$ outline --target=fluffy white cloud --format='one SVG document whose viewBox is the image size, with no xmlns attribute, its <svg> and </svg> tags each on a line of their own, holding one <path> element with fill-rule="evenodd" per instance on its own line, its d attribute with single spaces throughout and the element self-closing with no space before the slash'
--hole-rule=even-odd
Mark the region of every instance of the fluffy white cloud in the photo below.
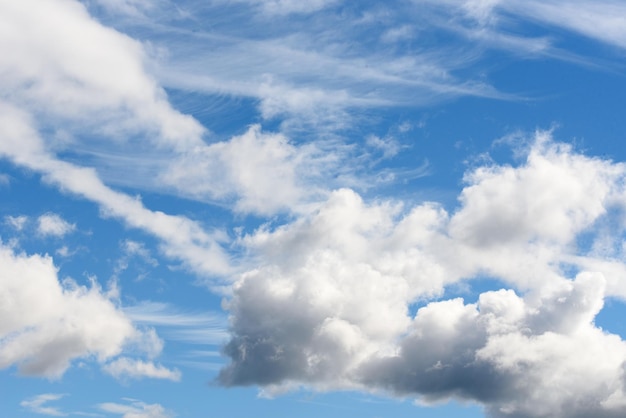
<svg viewBox="0 0 626 418">
<path fill-rule="evenodd" d="M 312 155 L 308 159 L 306 147 L 299 149 L 289 143 L 284 135 L 263 133 L 259 126 L 253 126 L 243 135 L 234 137 L 226 142 L 215 143 L 208 146 L 194 149 L 173 163 L 162 177 L 163 182 L 180 188 L 197 198 L 215 200 L 235 199 L 235 211 L 270 214 L 280 211 L 297 210 L 296 207 L 309 197 L 318 195 L 320 191 L 306 189 L 297 183 L 304 177 L 302 171 L 312 168 L 307 166 L 307 159 L 312 160 Z M 314 177 L 314 173 L 307 172 L 307 177 Z M 314 149 L 309 147 L 308 153 L 313 153 Z"/>
<path fill-rule="evenodd" d="M 44 236 L 52 236 L 61 237 L 75 230 L 76 227 L 75 224 L 71 224 L 62 218 L 57 214 L 51 213 L 47 213 L 37 218 L 37 232 Z"/>
<path fill-rule="evenodd" d="M 103 369 L 106 373 L 110 374 L 116 378 L 121 379 L 127 378 L 136 379 L 147 377 L 150 378 L 163 379 L 175 381 L 180 381 L 181 377 L 180 371 L 176 369 L 172 370 L 160 365 L 150 362 L 123 357 L 115 360 L 105 365 Z"/>
<path fill-rule="evenodd" d="M 66 130 L 69 125 L 79 130 L 87 127 L 96 132 L 114 135 L 120 142 L 137 130 L 147 130 L 155 143 L 161 146 L 174 148 L 200 144 L 203 128 L 192 118 L 175 111 L 167 102 L 164 92 L 145 71 L 145 55 L 140 44 L 125 35 L 103 26 L 90 17 L 82 4 L 72 0 L 57 0 L 50 2 L 1 0 L 0 5 L 0 20 L 4 32 L 0 39 L 0 48 L 11 49 L 14 53 L 0 56 L 0 72 L 4 79 L 0 86 L 0 94 L 23 106 L 27 106 L 41 116 L 64 119 Z"/>
<path fill-rule="evenodd" d="M 233 337 L 224 350 L 232 362 L 220 372 L 220 380 L 224 385 L 259 384 L 273 392 L 300 385 L 324 389 L 345 388 L 387 391 L 403 396 L 415 396 L 427 403 L 453 397 L 483 402 L 494 416 L 526 417 L 619 416 L 626 406 L 624 379 L 626 342 L 596 327 L 593 322 L 607 295 L 626 297 L 623 249 L 626 166 L 578 154 L 569 146 L 552 142 L 549 133 L 538 132 L 525 161 L 517 167 L 493 165 L 476 169 L 466 176 L 467 185 L 459 197 L 460 207 L 451 214 L 432 202 L 408 209 L 397 203 L 381 201 L 367 204 L 351 190 L 338 190 L 313 214 L 273 230 L 266 227 L 242 238 L 241 245 L 247 248 L 257 266 L 241 275 L 229 304 Z M 476 304 L 466 304 L 460 299 L 432 302 L 411 316 L 411 306 L 443 294 L 447 285 L 485 276 L 496 278 L 511 289 L 483 293 Z M 603 224 L 612 225 L 609 232 L 598 233 Z"/>
<path fill-rule="evenodd" d="M 60 377 L 75 359 L 94 359 L 103 364 L 128 349 L 154 358 L 160 353 L 163 343 L 152 329 L 137 329 L 132 321 L 114 302 L 108 292 L 104 292 L 94 281 L 90 287 L 80 286 L 71 279 L 59 280 L 51 258 L 47 256 L 16 254 L 13 249 L 0 244 L 0 263 L 3 267 L 0 278 L 0 369 L 16 366 L 21 374 L 54 378 Z M 146 377 L 178 379 L 180 373 L 140 360 L 132 362 L 125 358 L 120 358 L 104 366 L 104 370 L 117 377 Z M 54 399 L 40 398 L 46 401 Z"/>
<path fill-rule="evenodd" d="M 593 319 L 602 306 L 604 280 L 600 274 L 582 273 L 572 282 L 563 282 L 561 288 L 539 299 L 521 298 L 510 290 L 483 293 L 476 304 L 465 305 L 461 299 L 432 303 L 419 310 L 396 355 L 374 358 L 360 370 L 365 383 L 401 394 L 421 394 L 425 401 L 434 401 L 452 396 L 484 402 L 493 416 L 536 417 L 552 417 L 617 416 L 622 412 L 626 401 L 623 366 L 626 359 L 626 343 L 617 336 L 609 334 L 594 326 Z"/>
<path fill-rule="evenodd" d="M 56 270 L 50 258 L 33 255 L 15 254 L 11 248 L 0 246 L 0 258 L 3 268 L 0 274 L 0 349 L 0 368 L 6 368 L 17 364 L 20 373 L 55 378 L 63 374 L 73 359 L 93 356 L 99 361 L 104 361 L 119 354 L 126 343 L 135 338 L 139 331 L 134 328 L 132 323 L 95 283 L 89 288 L 80 286 L 68 279 L 60 283 L 57 277 Z"/>
</svg>

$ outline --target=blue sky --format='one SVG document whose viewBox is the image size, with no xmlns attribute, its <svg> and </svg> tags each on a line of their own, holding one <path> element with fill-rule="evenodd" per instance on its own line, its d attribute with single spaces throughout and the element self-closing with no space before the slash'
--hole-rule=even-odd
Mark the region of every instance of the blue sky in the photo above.
<svg viewBox="0 0 626 418">
<path fill-rule="evenodd" d="M 0 0 L 0 343 L 0 412 L 6 417 L 79 416 L 136 418 L 209 417 L 488 417 L 499 418 L 620 417 L 626 415 L 626 245 L 626 151 L 621 143 L 624 130 L 626 4 L 616 0 L 403 0 L 387 2 L 264 0 Z"/>
</svg>

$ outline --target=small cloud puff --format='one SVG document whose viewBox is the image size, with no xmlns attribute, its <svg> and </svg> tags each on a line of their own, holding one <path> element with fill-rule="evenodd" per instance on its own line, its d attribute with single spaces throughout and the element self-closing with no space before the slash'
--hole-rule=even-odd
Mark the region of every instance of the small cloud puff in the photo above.
<svg viewBox="0 0 626 418">
<path fill-rule="evenodd" d="M 71 224 L 56 214 L 52 213 L 47 213 L 40 216 L 37 220 L 37 231 L 40 235 L 45 236 L 62 237 L 67 234 L 73 232 L 76 228 L 76 224 Z"/>
</svg>

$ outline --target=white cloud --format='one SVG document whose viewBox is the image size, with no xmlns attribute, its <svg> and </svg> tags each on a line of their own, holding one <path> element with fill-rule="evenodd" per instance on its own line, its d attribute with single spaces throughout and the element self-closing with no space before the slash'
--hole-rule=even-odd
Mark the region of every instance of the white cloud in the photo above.
<svg viewBox="0 0 626 418">
<path fill-rule="evenodd" d="M 38 414 L 53 416 L 65 416 L 68 415 L 56 407 L 46 406 L 46 404 L 50 402 L 59 400 L 65 396 L 64 394 L 42 394 L 20 402 L 20 406 L 27 409 L 31 412 Z"/>
<path fill-rule="evenodd" d="M 383 158 L 390 158 L 398 154 L 401 148 L 400 144 L 393 137 L 389 137 L 381 138 L 375 135 L 371 135 L 366 138 L 366 144 L 371 147 L 378 150 L 383 153 Z"/>
<path fill-rule="evenodd" d="M 171 418 L 175 415 L 159 404 L 148 404 L 132 399 L 125 399 L 126 404 L 114 403 L 103 403 L 98 405 L 100 410 L 108 413 L 120 415 L 123 418 Z"/>
<path fill-rule="evenodd" d="M 149 210 L 137 199 L 111 189 L 104 184 L 93 169 L 81 167 L 60 160 L 46 151 L 44 143 L 34 128 L 34 123 L 28 115 L 12 106 L 0 103 L 0 120 L 2 124 L 0 131 L 4 136 L 0 146 L 0 154 L 23 166 L 41 173 L 45 180 L 65 190 L 98 204 L 103 215 L 121 219 L 131 226 L 153 234 L 163 242 L 162 249 L 166 256 L 182 261 L 192 269 L 204 275 L 223 274 L 230 269 L 228 260 L 217 242 L 217 237 L 203 230 L 199 224 L 185 217 L 168 215 L 162 212 Z"/>
<path fill-rule="evenodd" d="M 604 0 L 596 1 L 584 0 L 573 2 L 562 0 L 547 2 L 533 0 L 529 1 L 518 1 L 500 1 L 498 5 L 506 12 L 518 14 L 525 17 L 569 30 L 596 40 L 622 48 L 626 48 L 626 5 L 618 0 Z"/>
<path fill-rule="evenodd" d="M 27 216 L 23 215 L 16 216 L 12 216 L 8 215 L 10 216 L 5 216 L 5 223 L 9 225 L 16 230 L 19 231 L 23 230 L 26 224 L 29 220 Z"/>
<path fill-rule="evenodd" d="M 117 261 L 114 270 L 114 277 L 118 277 L 120 273 L 128 269 L 132 259 L 136 258 L 153 268 L 159 265 L 158 261 L 152 256 L 150 251 L 145 246 L 143 243 L 126 239 L 120 245 L 124 254 Z M 146 273 L 139 274 L 138 280 L 144 277 Z"/>
<path fill-rule="evenodd" d="M 0 361 L 0 370 L 15 365 L 22 374 L 58 378 L 67 370 L 73 360 L 80 358 L 94 358 L 99 362 L 103 362 L 121 353 L 127 345 L 138 342 L 141 351 L 153 352 L 153 338 L 144 338 L 144 332 L 135 328 L 130 320 L 107 296 L 95 282 L 90 287 L 80 286 L 68 278 L 60 283 L 51 258 L 35 255 L 15 254 L 12 249 L 0 245 L 0 260 L 3 267 L 0 277 Z"/>
<path fill-rule="evenodd" d="M 115 360 L 103 366 L 103 370 L 107 373 L 118 379 L 130 378 L 133 379 L 138 379 L 146 377 L 150 378 L 171 380 L 174 381 L 180 381 L 181 377 L 181 372 L 176 369 L 169 369 L 161 365 L 150 362 L 123 357 Z"/>
<path fill-rule="evenodd" d="M 203 128 L 193 119 L 174 110 L 166 100 L 164 92 L 144 70 L 145 55 L 140 44 L 125 35 L 103 26 L 89 16 L 81 3 L 70 0 L 60 0 L 42 3 L 32 0 L 19 1 L 1 0 L 0 5 L 0 20 L 5 29 L 0 40 L 0 48 L 9 48 L 16 53 L 0 56 L 0 69 L 4 75 L 0 91 L 4 97 L 11 97 L 14 102 L 27 106 L 43 116 L 61 119 L 78 131 L 87 127 L 96 132 L 113 134 L 119 142 L 129 133 L 144 129 L 152 133 L 148 136 L 158 145 L 173 148 L 200 144 Z"/>
<path fill-rule="evenodd" d="M 390 41 L 401 39 L 414 40 L 420 36 L 419 28 L 427 32 L 434 28 L 427 16 L 406 4 L 385 5 L 365 12 L 344 8 L 339 11 L 325 7 L 327 2 L 308 2 L 245 0 L 268 9 L 296 12 L 295 4 L 301 9 L 310 9 L 310 14 L 258 13 L 237 9 L 238 26 L 247 30 L 232 31 L 229 24 L 208 32 L 199 27 L 192 29 L 176 24 L 176 35 L 163 45 L 170 43 L 168 56 L 163 60 L 159 75 L 165 85 L 192 91 L 202 91 L 212 94 L 250 97 L 259 101 L 258 108 L 264 118 L 282 121 L 281 127 L 285 132 L 310 133 L 312 129 L 325 134 L 334 133 L 360 122 L 359 110 L 400 105 L 420 106 L 459 96 L 506 97 L 479 77 L 474 80 L 462 80 L 455 77 L 456 69 L 471 67 L 478 57 L 470 48 L 430 49 L 411 50 L 409 55 L 388 46 Z M 199 15 L 208 15 L 221 11 L 216 4 L 193 10 Z M 200 50 L 193 46 L 200 40 L 205 47 Z M 374 14 L 377 18 L 365 19 L 367 14 Z M 416 31 L 411 31 L 411 24 L 415 24 Z"/>
<path fill-rule="evenodd" d="M 626 48 L 626 31 L 623 17 L 626 12 L 626 5 L 618 0 L 580 0 L 575 2 L 564 0 L 541 1 L 533 0 L 466 0 L 462 1 L 450 0 L 433 1 L 429 0 L 414 0 L 421 6 L 426 2 L 439 6 L 443 4 L 447 8 L 446 12 L 453 14 L 458 12 L 478 24 L 478 27 L 466 26 L 466 34 L 476 39 L 481 38 L 485 43 L 498 44 L 513 52 L 520 47 L 530 52 L 551 54 L 558 57 L 552 47 L 551 42 L 537 44 L 538 39 L 513 34 L 509 27 L 511 17 L 538 22 L 544 25 L 565 29 L 580 35 L 621 48 Z M 562 54 L 562 58 L 568 58 L 567 54 Z M 552 40 L 556 41 L 555 36 L 551 35 Z"/>
<path fill-rule="evenodd" d="M 226 142 L 215 143 L 203 148 L 197 148 L 173 163 L 162 178 L 165 183 L 173 185 L 197 198 L 213 200 L 221 200 L 234 199 L 236 212 L 270 214 L 280 211 L 294 210 L 299 204 L 313 196 L 318 197 L 319 193 L 314 187 L 308 190 L 297 183 L 307 175 L 311 181 L 314 173 L 304 173 L 313 157 L 307 158 L 307 149 L 303 147 L 299 149 L 289 143 L 284 135 L 262 133 L 259 126 L 253 126 L 243 135 L 234 137 Z M 314 147 L 309 147 L 309 153 L 315 152 Z"/>
<path fill-rule="evenodd" d="M 464 305 L 461 299 L 432 303 L 419 310 L 407 335 L 403 340 L 398 355 L 382 356 L 364 365 L 362 371 L 365 383 L 401 394 L 422 394 L 424 401 L 436 401 L 450 396 L 478 400 L 486 404 L 491 415 L 495 417 L 515 416 L 526 417 L 581 417 L 588 416 L 613 417 L 623 413 L 624 392 L 623 365 L 626 358 L 626 343 L 616 335 L 609 334 L 594 326 L 593 319 L 602 306 L 603 280 L 602 275 L 583 273 L 572 282 L 563 282 L 562 287 L 551 294 L 538 299 L 518 297 L 514 292 L 503 290 L 483 293 L 477 304 Z"/>
<path fill-rule="evenodd" d="M 621 244 L 626 226 L 620 214 L 626 209 L 626 165 L 578 154 L 569 146 L 552 142 L 548 132 L 537 132 L 525 162 L 516 167 L 492 165 L 478 168 L 466 175 L 467 184 L 459 198 L 460 207 L 450 214 L 435 203 L 425 203 L 409 209 L 393 202 L 366 203 L 351 190 L 336 190 L 317 211 L 279 228 L 263 228 L 241 239 L 240 244 L 250 252 L 252 268 L 241 276 L 226 307 L 231 313 L 232 338 L 224 350 L 232 362 L 220 372 L 220 381 L 226 385 L 259 384 L 272 393 L 301 385 L 324 390 L 335 388 L 388 391 L 401 396 L 414 396 L 426 402 L 455 398 L 482 402 L 494 416 L 545 417 L 619 416 L 625 405 L 623 367 L 626 361 L 626 342 L 593 325 L 605 296 L 626 297 L 626 272 Z M 410 306 L 441 295 L 447 285 L 485 276 L 495 278 L 511 289 L 483 293 L 476 304 L 466 304 L 460 299 L 432 302 L 411 317 Z M 602 247 L 577 241 L 584 234 L 586 242 L 602 239 Z M 610 230 L 596 234 L 602 224 L 612 225 Z"/>
<path fill-rule="evenodd" d="M 149 250 L 142 243 L 131 240 L 126 240 L 122 243 L 122 247 L 125 252 L 127 256 L 136 256 L 142 259 L 147 263 L 153 266 L 153 267 L 158 265 L 158 261 L 152 257 Z"/>
<path fill-rule="evenodd" d="M 43 7 L 32 7 L 29 0 L 18 4 L 5 0 L 0 2 L 0 19 L 6 20 L 7 36 L 1 40 L 20 52 L 0 58 L 0 68 L 5 76 L 0 91 L 7 102 L 1 111 L 9 118 L 18 118 L 41 137 L 29 148 L 21 144 L 3 154 L 16 163 L 46 174 L 60 187 L 101 202 L 103 185 L 94 186 L 98 192 L 85 193 L 75 190 L 78 183 L 116 181 L 128 186 L 162 190 L 186 197 L 231 205 L 239 212 L 267 215 L 302 207 L 324 195 L 329 186 L 353 186 L 359 166 L 350 159 L 355 154 L 316 137 L 313 145 L 295 145 L 284 135 L 263 133 L 257 126 L 240 136 L 208 145 L 202 140 L 206 130 L 194 119 L 173 109 L 161 87 L 148 70 L 153 70 L 167 86 L 261 99 L 258 110 L 267 118 L 283 118 L 282 130 L 303 132 L 300 128 L 314 126 L 314 132 L 332 132 L 350 125 L 350 109 L 431 100 L 460 95 L 499 96 L 497 92 L 479 82 L 467 83 L 454 79 L 451 70 L 468 64 L 460 55 L 427 54 L 417 57 L 396 57 L 361 46 L 359 50 L 370 55 L 366 60 L 348 54 L 362 29 L 357 18 L 345 29 L 328 21 L 324 30 L 338 35 L 321 37 L 302 26 L 302 33 L 294 36 L 292 25 L 277 25 L 277 37 L 261 40 L 255 36 L 235 38 L 223 45 L 213 37 L 179 28 L 150 49 L 168 49 L 162 57 L 151 60 L 142 44 L 119 32 L 103 26 L 90 16 L 83 4 L 70 0 L 58 0 Z M 334 2 L 320 2 L 262 1 L 257 5 L 291 13 L 323 11 Z M 85 165 L 95 163 L 97 168 L 82 179 L 59 178 L 62 171 L 78 174 L 90 171 L 64 162 L 56 155 L 68 150 L 78 153 Z M 141 0 L 119 0 L 100 4 L 120 13 L 139 13 L 149 5 Z M 225 260 L 215 244 L 208 244 L 217 271 L 226 271 Z M 220 47 L 188 51 L 198 36 Z M 139 20 L 154 30 L 158 26 L 147 23 L 161 15 L 157 13 Z M 208 263 L 199 268 L 196 256 L 193 269 L 206 271 Z M 323 39 L 342 39 L 329 47 Z M 251 22 L 268 18 L 247 16 Z M 35 135 L 21 129 L 18 136 Z M 184 251 L 169 249 L 179 258 Z M 227 7 L 219 2 L 205 7 Z M 178 25 L 169 19 L 162 25 Z"/>
<path fill-rule="evenodd" d="M 39 216 L 37 220 L 37 232 L 43 236 L 50 236 L 61 237 L 69 233 L 74 231 L 76 228 L 75 224 L 71 224 L 63 219 L 58 214 L 50 213 L 46 213 L 46 214 Z"/>
</svg>

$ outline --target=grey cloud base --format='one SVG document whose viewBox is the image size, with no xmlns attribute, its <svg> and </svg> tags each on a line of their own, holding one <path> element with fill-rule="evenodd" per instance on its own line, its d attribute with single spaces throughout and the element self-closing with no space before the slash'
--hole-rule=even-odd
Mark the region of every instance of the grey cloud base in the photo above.
<svg viewBox="0 0 626 418">
<path fill-rule="evenodd" d="M 623 165 L 577 154 L 568 146 L 554 143 L 546 132 L 538 134 L 525 163 L 518 167 L 500 166 L 482 167 L 467 175 L 460 208 L 452 215 L 431 202 L 406 211 L 392 202 L 365 203 L 351 190 L 338 190 L 313 216 L 274 230 L 263 229 L 243 238 L 241 243 L 266 263 L 241 275 L 227 306 L 231 315 L 232 338 L 223 351 L 232 361 L 219 373 L 219 382 L 224 385 L 261 385 L 269 394 L 303 386 L 317 390 L 355 389 L 434 402 L 452 398 L 481 402 L 492 417 L 612 417 L 626 414 L 625 380 L 626 344 L 622 339 L 595 326 L 594 321 L 607 296 L 624 297 L 626 286 L 621 245 L 625 223 L 614 215 L 623 211 L 626 200 Z M 476 303 L 467 304 L 460 298 L 430 302 L 411 317 L 408 307 L 416 302 L 445 296 L 445 286 L 480 276 L 496 277 L 510 288 L 482 293 Z M 592 231 L 599 231 L 588 245 L 577 244 L 577 237 Z M 608 236 L 604 224 L 618 225 Z"/>
</svg>

